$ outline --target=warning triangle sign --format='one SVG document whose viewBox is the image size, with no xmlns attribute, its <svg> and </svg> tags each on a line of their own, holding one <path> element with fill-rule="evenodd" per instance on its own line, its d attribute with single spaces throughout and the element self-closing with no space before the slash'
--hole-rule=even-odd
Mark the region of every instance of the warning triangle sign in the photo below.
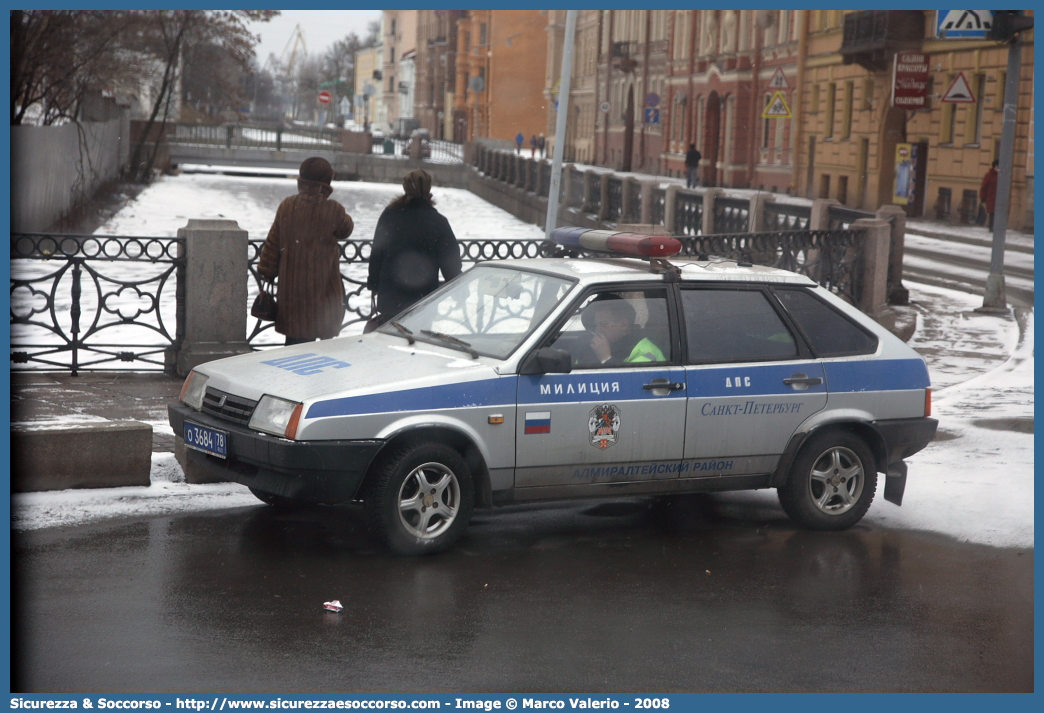
<svg viewBox="0 0 1044 713">
<path fill-rule="evenodd" d="M 940 101 L 954 103 L 963 103 L 974 104 L 976 100 L 969 83 L 963 72 L 959 72 Z"/>
<path fill-rule="evenodd" d="M 771 119 L 769 118 L 784 119 L 792 118 L 791 112 L 787 104 L 782 91 L 776 91 L 767 105 L 762 115 L 762 118 Z"/>
<path fill-rule="evenodd" d="M 776 71 L 773 76 L 768 85 L 770 88 L 777 89 L 788 89 L 789 85 L 783 72 L 782 67 L 777 67 Z"/>
</svg>

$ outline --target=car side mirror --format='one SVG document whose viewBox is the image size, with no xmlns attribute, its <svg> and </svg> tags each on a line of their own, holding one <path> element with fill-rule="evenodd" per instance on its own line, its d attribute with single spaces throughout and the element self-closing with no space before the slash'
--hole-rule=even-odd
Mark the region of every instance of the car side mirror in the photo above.
<svg viewBox="0 0 1044 713">
<path fill-rule="evenodd" d="M 552 373 L 570 373 L 572 369 L 572 357 L 569 352 L 561 349 L 548 347 L 539 349 L 532 353 L 523 361 L 519 374 L 524 375 L 538 375 Z"/>
</svg>

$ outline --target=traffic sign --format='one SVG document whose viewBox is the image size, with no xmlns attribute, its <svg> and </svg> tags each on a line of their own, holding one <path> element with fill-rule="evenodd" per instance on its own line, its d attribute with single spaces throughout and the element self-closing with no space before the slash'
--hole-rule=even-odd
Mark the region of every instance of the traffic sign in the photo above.
<svg viewBox="0 0 1044 713">
<path fill-rule="evenodd" d="M 645 102 L 648 107 L 654 107 L 658 106 L 660 100 L 659 96 L 655 93 L 650 93 L 645 97 Z"/>
<path fill-rule="evenodd" d="M 993 24 L 993 11 L 979 10 L 937 10 L 937 37 L 945 39 L 985 39 Z"/>
<path fill-rule="evenodd" d="M 789 85 L 781 67 L 777 67 L 776 71 L 773 76 L 768 85 L 770 88 L 777 89 L 788 89 Z"/>
<path fill-rule="evenodd" d="M 318 100 L 320 103 L 325 105 L 330 103 L 332 98 L 330 92 L 325 90 L 321 90 L 318 95 Z"/>
<path fill-rule="evenodd" d="M 966 77 L 963 72 L 959 72 L 941 99 L 942 102 L 973 104 L 977 101 Z"/>
<path fill-rule="evenodd" d="M 771 119 L 771 118 L 780 119 L 787 119 L 793 118 L 782 91 L 776 91 L 766 106 L 765 110 L 763 111 L 762 118 Z"/>
<path fill-rule="evenodd" d="M 658 109 L 646 107 L 644 110 L 644 123 L 649 124 L 660 124 L 660 110 Z"/>
</svg>

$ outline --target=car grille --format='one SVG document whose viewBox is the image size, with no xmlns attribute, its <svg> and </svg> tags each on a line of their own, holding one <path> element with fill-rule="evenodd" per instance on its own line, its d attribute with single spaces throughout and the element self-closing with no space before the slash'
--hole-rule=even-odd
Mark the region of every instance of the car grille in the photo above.
<svg viewBox="0 0 1044 713">
<path fill-rule="evenodd" d="M 208 387 L 203 398 L 202 407 L 203 412 L 216 418 L 243 425 L 247 425 L 258 402 Z"/>
</svg>

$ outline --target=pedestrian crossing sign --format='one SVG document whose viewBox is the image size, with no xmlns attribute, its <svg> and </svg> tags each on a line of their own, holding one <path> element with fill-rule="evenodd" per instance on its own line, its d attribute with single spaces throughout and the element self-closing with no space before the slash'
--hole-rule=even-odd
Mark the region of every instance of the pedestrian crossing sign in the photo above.
<svg viewBox="0 0 1044 713">
<path fill-rule="evenodd" d="M 770 119 L 788 119 L 793 117 L 788 106 L 782 91 L 776 91 L 767 104 L 761 118 Z"/>
</svg>

